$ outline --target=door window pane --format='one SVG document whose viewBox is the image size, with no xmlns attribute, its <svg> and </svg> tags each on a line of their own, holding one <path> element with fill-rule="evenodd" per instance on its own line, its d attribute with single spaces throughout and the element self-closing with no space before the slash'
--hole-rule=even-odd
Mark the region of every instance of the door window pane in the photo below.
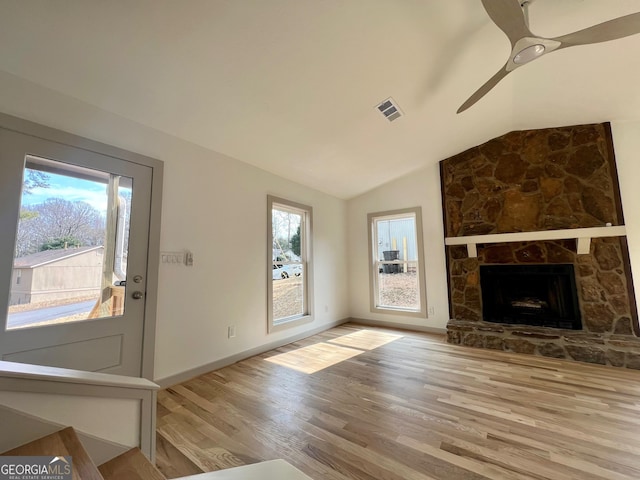
<svg viewBox="0 0 640 480">
<path fill-rule="evenodd" d="M 13 329 L 121 315 L 124 311 L 124 284 L 126 277 L 132 180 L 125 177 L 45 159 L 28 156 L 25 165 L 19 222 L 17 232 L 9 305 L 8 328 Z"/>
</svg>

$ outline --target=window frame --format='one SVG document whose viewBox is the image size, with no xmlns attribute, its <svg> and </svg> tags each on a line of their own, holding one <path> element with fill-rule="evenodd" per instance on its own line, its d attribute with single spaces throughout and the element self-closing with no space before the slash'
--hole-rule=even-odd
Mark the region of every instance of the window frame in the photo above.
<svg viewBox="0 0 640 480">
<path fill-rule="evenodd" d="M 424 250 L 421 206 L 408 208 L 370 213 L 367 216 L 368 238 L 370 302 L 370 311 L 375 313 L 399 315 L 411 317 L 426 318 L 428 309 L 426 297 Z M 384 306 L 379 306 L 378 266 L 377 251 L 378 253 L 377 234 L 375 230 L 376 222 L 380 220 L 396 218 L 404 218 L 412 216 L 415 220 L 417 263 L 417 277 L 419 294 L 420 308 L 418 309 Z"/>
<path fill-rule="evenodd" d="M 313 210 L 311 206 L 306 205 L 268 194 L 267 199 L 267 318 L 267 332 L 271 333 L 313 321 L 313 259 L 312 238 Z M 300 232 L 301 249 L 300 262 L 276 262 L 280 264 L 301 264 L 303 271 L 303 314 L 274 320 L 273 311 L 273 267 L 274 263 L 273 256 L 273 208 L 298 214 L 302 216 Z"/>
</svg>

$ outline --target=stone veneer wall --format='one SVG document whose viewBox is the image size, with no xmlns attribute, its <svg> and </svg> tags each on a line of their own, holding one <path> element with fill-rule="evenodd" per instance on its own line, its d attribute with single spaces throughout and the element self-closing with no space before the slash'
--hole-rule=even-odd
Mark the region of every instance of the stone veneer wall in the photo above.
<svg viewBox="0 0 640 480">
<path fill-rule="evenodd" d="M 478 245 L 478 258 L 468 258 L 465 246 L 447 246 L 448 277 L 451 310 L 446 337 L 451 343 L 640 369 L 640 341 L 634 332 L 638 321 L 625 237 L 592 239 L 590 254 L 576 255 L 576 240 L 518 242 Z M 622 212 L 609 124 L 597 124 L 510 133 L 441 162 L 446 236 L 461 236 L 588 227 L 623 224 Z M 527 264 L 570 263 L 574 265 L 583 327 L 582 331 L 483 322 L 479 265 L 484 264 Z"/>
</svg>

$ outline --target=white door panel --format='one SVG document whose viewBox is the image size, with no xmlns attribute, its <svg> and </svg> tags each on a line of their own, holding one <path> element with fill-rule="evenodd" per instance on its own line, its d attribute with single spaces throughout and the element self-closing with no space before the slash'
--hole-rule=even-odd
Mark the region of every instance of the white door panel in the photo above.
<svg viewBox="0 0 640 480">
<path fill-rule="evenodd" d="M 0 359 L 136 376 L 141 375 L 151 200 L 152 168 L 111 156 L 0 128 L 0 289 Z M 87 209 L 90 219 L 71 235 L 60 233 L 50 218 L 55 207 L 67 208 L 66 221 L 74 208 L 94 201 L 96 206 Z M 56 181 L 56 187 L 36 187 L 29 195 L 21 193 L 25 168 Z M 90 312 L 65 313 L 51 321 L 51 310 L 88 300 L 96 302 Z M 24 247 L 16 258 L 16 241 L 26 230 L 29 241 L 17 244 Z M 19 325 L 11 322 L 16 311 L 24 318 L 28 319 Z M 118 247 L 117 235 L 123 233 L 128 239 L 127 245 Z M 19 222 L 38 222 L 36 227 L 18 229 Z M 105 233 L 100 246 L 101 227 Z M 34 200 L 37 191 L 43 200 Z M 114 285 L 125 280 L 126 286 Z"/>
</svg>

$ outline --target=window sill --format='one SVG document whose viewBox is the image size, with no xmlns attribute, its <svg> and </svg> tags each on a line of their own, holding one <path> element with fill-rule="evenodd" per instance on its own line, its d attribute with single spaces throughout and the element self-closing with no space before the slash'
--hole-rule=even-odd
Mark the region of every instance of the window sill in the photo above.
<svg viewBox="0 0 640 480">
<path fill-rule="evenodd" d="M 274 333 L 279 331 L 309 323 L 313 321 L 312 315 L 303 315 L 305 316 L 300 316 L 283 319 L 278 320 L 277 323 L 273 322 L 269 323 L 268 333 Z"/>
<path fill-rule="evenodd" d="M 371 307 L 371 313 L 386 314 L 397 315 L 410 317 L 423 318 L 427 318 L 426 311 L 422 311 L 405 309 L 401 308 L 385 307 Z"/>
</svg>

